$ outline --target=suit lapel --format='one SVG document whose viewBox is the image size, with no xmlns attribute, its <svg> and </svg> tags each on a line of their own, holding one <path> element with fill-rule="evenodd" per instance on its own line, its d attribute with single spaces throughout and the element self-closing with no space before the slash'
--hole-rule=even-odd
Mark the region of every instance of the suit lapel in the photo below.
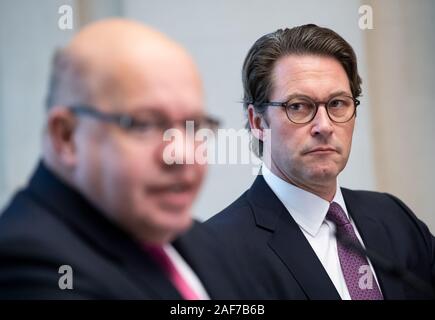
<svg viewBox="0 0 435 320">
<path fill-rule="evenodd" d="M 342 188 L 343 196 L 349 213 L 356 225 L 366 248 L 376 253 L 394 263 L 398 261 L 396 257 L 390 240 L 384 227 L 381 222 L 377 221 L 375 216 L 378 209 L 375 204 L 364 201 L 358 197 L 358 194 L 352 191 Z M 371 261 L 376 273 L 377 278 L 385 299 L 404 299 L 405 297 L 404 290 L 402 284 L 390 274 L 379 268 L 374 261 Z"/>
<path fill-rule="evenodd" d="M 252 204 L 256 222 L 258 227 L 265 228 L 271 231 L 271 235 L 269 240 L 268 245 L 285 265 L 298 283 L 309 299 L 341 299 L 336 289 L 308 241 L 305 237 L 297 224 L 280 201 L 269 187 L 262 176 L 258 176 L 252 187 L 248 193 L 248 199 Z"/>
<path fill-rule="evenodd" d="M 307 295 L 309 299 L 341 299 L 328 275 L 309 243 L 301 231 L 299 227 L 287 211 L 281 213 L 280 222 L 270 240 L 269 245 L 272 249 L 280 258 L 287 267 Z"/>
</svg>

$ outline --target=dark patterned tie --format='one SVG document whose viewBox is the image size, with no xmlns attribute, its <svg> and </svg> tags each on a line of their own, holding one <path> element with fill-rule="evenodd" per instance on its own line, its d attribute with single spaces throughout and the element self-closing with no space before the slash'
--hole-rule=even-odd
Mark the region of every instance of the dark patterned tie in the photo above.
<svg viewBox="0 0 435 320">
<path fill-rule="evenodd" d="M 359 244 L 359 241 L 351 224 L 345 213 L 338 203 L 332 202 L 325 218 L 331 221 L 336 225 L 337 239 L 338 237 L 337 246 L 338 254 L 342 270 L 347 287 L 352 300 L 383 300 L 383 296 L 373 275 L 367 259 L 366 257 L 345 246 L 339 239 L 344 239 Z"/>
</svg>

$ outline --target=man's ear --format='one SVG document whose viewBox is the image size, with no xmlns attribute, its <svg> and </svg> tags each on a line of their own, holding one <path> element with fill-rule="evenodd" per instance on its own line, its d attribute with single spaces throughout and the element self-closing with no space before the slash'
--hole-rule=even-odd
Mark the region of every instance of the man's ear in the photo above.
<svg viewBox="0 0 435 320">
<path fill-rule="evenodd" d="M 60 107 L 53 107 L 49 112 L 47 123 L 47 131 L 52 148 L 52 149 L 59 161 L 69 167 L 74 166 L 76 162 L 76 147 L 74 138 L 74 134 L 76 127 L 76 119 L 72 113 L 67 109 L 69 108 L 58 106 Z"/>
<path fill-rule="evenodd" d="M 251 132 L 254 136 L 256 138 L 261 141 L 263 141 L 264 131 L 264 129 L 267 129 L 267 125 L 264 120 L 263 116 L 256 112 L 254 107 L 251 103 L 249 106 L 248 104 L 248 118 L 251 130 Z"/>
</svg>

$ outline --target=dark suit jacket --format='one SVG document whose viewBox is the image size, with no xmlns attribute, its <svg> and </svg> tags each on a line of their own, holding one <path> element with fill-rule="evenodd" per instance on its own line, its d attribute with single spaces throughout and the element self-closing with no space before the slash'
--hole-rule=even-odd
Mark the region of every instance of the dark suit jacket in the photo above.
<svg viewBox="0 0 435 320">
<path fill-rule="evenodd" d="M 265 298 L 278 299 L 341 299 L 323 266 L 297 224 L 280 201 L 269 187 L 262 176 L 258 176 L 251 188 L 228 207 L 205 223 L 219 233 L 222 239 L 227 241 L 227 246 L 238 251 L 237 255 L 243 258 L 244 263 L 241 267 L 254 276 L 262 290 Z M 375 251 L 395 265 L 404 267 L 417 275 L 428 284 L 433 286 L 435 271 L 435 241 L 425 225 L 398 199 L 388 194 L 342 189 L 343 196 L 349 213 L 354 220 L 367 249 Z M 426 294 L 406 285 L 381 269 L 372 261 L 385 299 L 405 299 L 434 298 L 433 294 Z"/>
<path fill-rule="evenodd" d="M 180 295 L 154 262 L 128 234 L 106 218 L 78 193 L 63 183 L 41 164 L 32 178 L 28 187 L 17 194 L 0 218 L 0 299 L 27 298 L 51 299 L 66 298 L 129 299 L 181 299 Z M 195 223 L 192 229 L 173 243 L 174 246 L 198 276 L 212 299 L 240 299 L 252 297 L 252 290 L 239 270 L 233 267 L 230 262 L 234 261 L 234 255 L 225 252 L 207 228 Z M 62 265 L 70 265 L 73 271 L 73 289 L 59 290 L 58 282 L 61 275 L 58 268 Z"/>
</svg>

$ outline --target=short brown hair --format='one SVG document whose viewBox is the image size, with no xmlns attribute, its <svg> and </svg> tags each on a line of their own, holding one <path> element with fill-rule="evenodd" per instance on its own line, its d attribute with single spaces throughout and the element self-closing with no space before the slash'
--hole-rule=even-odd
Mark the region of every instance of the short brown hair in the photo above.
<svg viewBox="0 0 435 320">
<path fill-rule="evenodd" d="M 327 56 L 335 58 L 343 67 L 348 77 L 352 94 L 354 98 L 358 98 L 361 93 L 361 79 L 358 73 L 356 56 L 354 51 L 348 42 L 335 32 L 330 29 L 317 26 L 313 24 L 309 24 L 287 29 L 280 29 L 272 33 L 267 34 L 258 39 L 251 48 L 248 53 L 243 64 L 242 77 L 244 92 L 243 104 L 245 112 L 251 103 L 258 113 L 264 113 L 267 107 L 262 106 L 261 104 L 269 101 L 269 97 L 272 89 L 272 74 L 275 63 L 281 57 L 292 54 L 297 55 L 304 55 L 309 54 Z M 252 136 L 251 147 L 253 151 L 258 157 L 262 157 L 263 149 L 263 143 Z M 248 121 L 245 128 L 250 129 Z"/>
</svg>

